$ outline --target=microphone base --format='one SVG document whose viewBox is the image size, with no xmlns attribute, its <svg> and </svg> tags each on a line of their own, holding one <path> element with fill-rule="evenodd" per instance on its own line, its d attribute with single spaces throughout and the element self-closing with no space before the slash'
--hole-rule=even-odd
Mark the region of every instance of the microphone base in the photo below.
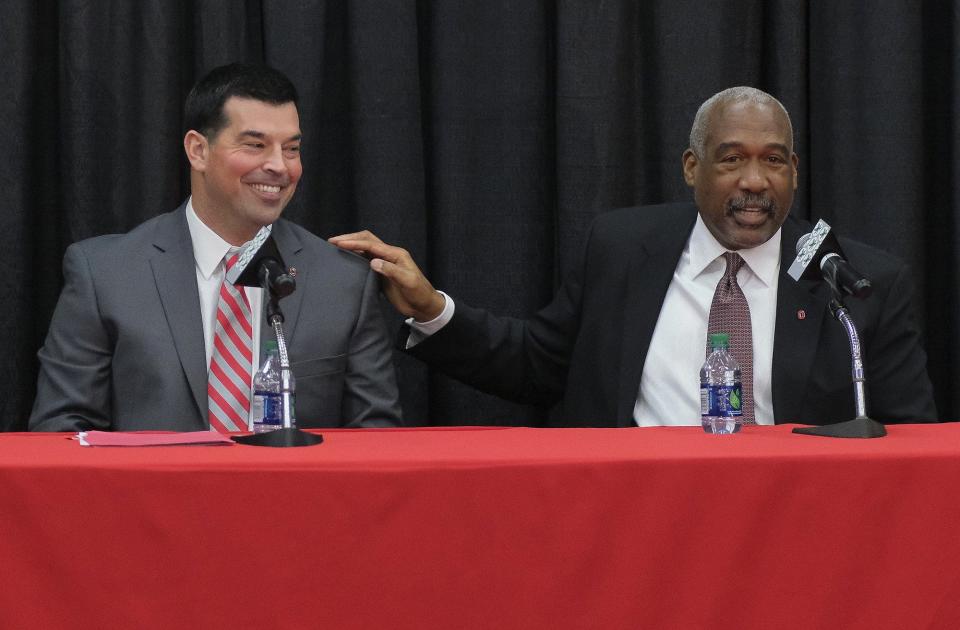
<svg viewBox="0 0 960 630">
<path fill-rule="evenodd" d="M 830 425 L 794 428 L 793 433 L 826 437 L 855 438 L 865 439 L 882 437 L 888 435 L 885 426 L 881 423 L 867 417 L 859 417 L 854 419 Z"/>
<path fill-rule="evenodd" d="M 232 437 L 232 440 L 240 444 L 254 446 L 277 447 L 282 448 L 320 445 L 323 441 L 323 436 L 310 433 L 294 428 L 282 428 L 276 430 L 249 435 Z"/>
</svg>

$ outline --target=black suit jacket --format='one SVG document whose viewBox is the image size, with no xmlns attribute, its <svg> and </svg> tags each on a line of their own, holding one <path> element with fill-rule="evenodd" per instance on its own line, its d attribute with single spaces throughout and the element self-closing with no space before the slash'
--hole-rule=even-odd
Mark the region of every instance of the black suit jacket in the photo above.
<svg viewBox="0 0 960 630">
<path fill-rule="evenodd" d="M 648 348 L 667 289 L 696 218 L 697 208 L 689 202 L 615 210 L 599 216 L 593 224 L 580 259 L 570 271 L 554 300 L 528 320 L 501 318 L 458 301 L 452 322 L 408 351 L 464 383 L 511 400 L 542 404 L 562 403 L 557 421 L 561 426 L 630 426 Z M 822 282 L 792 280 L 786 274 L 797 241 L 811 226 L 789 217 L 783 227 L 773 360 L 772 391 L 775 422 L 828 423 L 854 418 L 849 345 L 845 331 L 829 312 L 830 289 Z M 866 300 L 848 299 L 847 306 L 858 327 L 864 354 L 870 416 L 885 422 L 935 421 L 936 415 L 924 352 L 912 308 L 909 275 L 906 266 L 883 252 L 854 241 L 840 239 L 850 262 L 872 278 L 875 293 Z"/>
</svg>

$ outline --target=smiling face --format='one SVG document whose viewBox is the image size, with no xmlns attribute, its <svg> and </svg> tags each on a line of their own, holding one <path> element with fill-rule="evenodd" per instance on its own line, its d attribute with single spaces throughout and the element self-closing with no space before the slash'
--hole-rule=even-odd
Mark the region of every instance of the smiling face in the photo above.
<svg viewBox="0 0 960 630">
<path fill-rule="evenodd" d="M 296 106 L 293 102 L 276 105 L 248 98 L 231 97 L 224 104 L 223 111 L 228 122 L 226 126 L 210 138 L 194 130 L 188 131 L 184 139 L 184 146 L 191 165 L 191 182 L 192 202 L 199 218 L 225 240 L 234 245 L 240 245 L 251 239 L 261 227 L 275 222 L 292 197 L 302 173 L 300 154 L 301 134 Z"/>
<path fill-rule="evenodd" d="M 694 189 L 695 200 L 704 223 L 719 243 L 729 250 L 735 250 L 755 247 L 769 240 L 781 226 L 789 212 L 797 185 L 797 156 L 793 153 L 789 125 L 784 113 L 774 106 L 752 102 L 735 102 L 717 106 L 711 115 L 707 130 L 703 155 L 699 157 L 689 148 L 683 155 L 684 180 Z"/>
</svg>

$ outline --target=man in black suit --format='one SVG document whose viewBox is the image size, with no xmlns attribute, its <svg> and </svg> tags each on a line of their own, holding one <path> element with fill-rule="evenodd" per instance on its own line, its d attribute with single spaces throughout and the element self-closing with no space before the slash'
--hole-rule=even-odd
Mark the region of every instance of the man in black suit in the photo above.
<svg viewBox="0 0 960 630">
<path fill-rule="evenodd" d="M 521 402 L 561 403 L 560 426 L 622 426 L 699 423 L 698 369 L 704 358 L 707 328 L 713 294 L 726 269 L 725 252 L 734 252 L 745 261 L 735 276 L 748 304 L 752 330 L 753 406 L 757 423 L 830 423 L 854 417 L 848 339 L 829 311 L 830 289 L 823 283 L 793 280 L 786 275 L 798 239 L 811 226 L 788 216 L 798 181 L 790 116 L 775 98 L 757 89 L 740 87 L 726 90 L 705 101 L 698 112 L 682 159 L 685 182 L 694 189 L 695 202 L 622 209 L 600 215 L 593 224 L 585 249 L 552 302 L 527 321 L 502 318 L 454 301 L 434 290 L 404 250 L 384 244 L 368 231 L 330 239 L 340 247 L 367 254 L 393 306 L 411 318 L 407 350 L 450 375 L 479 389 Z M 848 308 L 861 333 L 871 417 L 886 422 L 934 421 L 936 412 L 919 332 L 912 311 L 909 275 L 904 265 L 879 250 L 851 241 L 840 241 L 852 265 L 869 272 L 875 289 L 869 300 L 851 300 Z"/>
</svg>

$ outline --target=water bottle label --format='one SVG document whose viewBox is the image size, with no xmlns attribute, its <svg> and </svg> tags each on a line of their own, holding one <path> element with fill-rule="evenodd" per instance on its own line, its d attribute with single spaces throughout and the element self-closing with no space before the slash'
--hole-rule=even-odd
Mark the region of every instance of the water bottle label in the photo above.
<svg viewBox="0 0 960 630">
<path fill-rule="evenodd" d="M 740 384 L 732 385 L 701 385 L 701 416 L 719 417 L 742 416 L 742 388 Z"/>
<path fill-rule="evenodd" d="M 253 396 L 252 405 L 252 416 L 253 422 L 257 423 L 262 422 L 264 415 L 264 397 L 260 393 Z"/>
<path fill-rule="evenodd" d="M 272 393 L 265 397 L 265 409 L 263 419 L 264 423 L 278 426 L 282 425 L 282 402 L 279 394 Z"/>
</svg>

